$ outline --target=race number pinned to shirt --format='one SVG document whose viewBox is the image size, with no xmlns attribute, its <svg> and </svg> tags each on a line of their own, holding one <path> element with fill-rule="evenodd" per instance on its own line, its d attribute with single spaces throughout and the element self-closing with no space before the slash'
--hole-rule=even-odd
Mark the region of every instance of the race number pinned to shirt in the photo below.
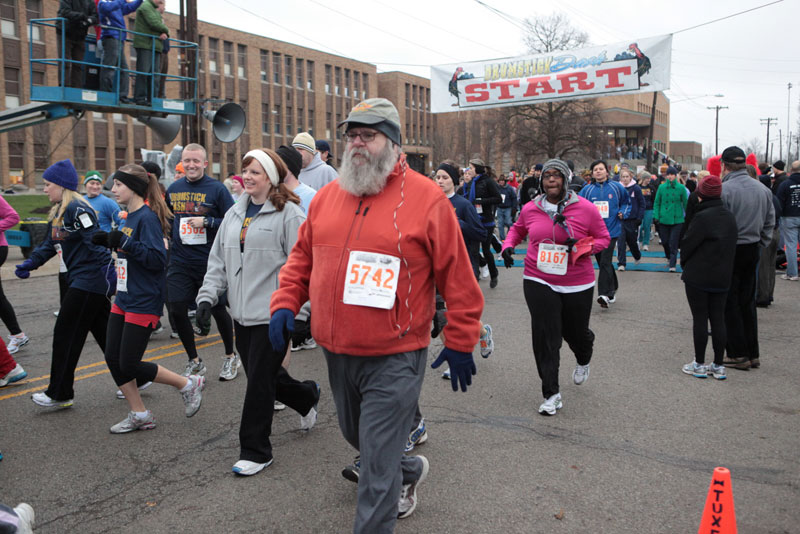
<svg viewBox="0 0 800 534">
<path fill-rule="evenodd" d="M 60 265 L 59 270 L 60 273 L 64 273 L 68 271 L 68 269 L 64 261 L 63 256 L 63 250 L 61 244 L 55 243 L 54 247 L 59 258 Z"/>
<path fill-rule="evenodd" d="M 347 267 L 343 298 L 343 303 L 349 304 L 390 310 L 394 305 L 400 268 L 400 259 L 389 255 L 360 251 L 351 251 Z"/>
<path fill-rule="evenodd" d="M 567 271 L 568 251 L 568 246 L 549 243 L 540 243 L 538 248 L 537 265 L 538 270 L 546 274 L 565 275 Z"/>
<path fill-rule="evenodd" d="M 117 287 L 116 285 L 117 292 L 127 292 L 127 279 L 128 275 L 127 264 L 127 259 L 122 258 L 118 258 L 116 261 Z"/>
<path fill-rule="evenodd" d="M 180 235 L 181 243 L 185 245 L 202 245 L 207 244 L 207 235 L 205 227 L 195 228 L 189 222 L 191 218 L 184 217 L 180 219 Z"/>
<path fill-rule="evenodd" d="M 481 204 L 475 204 L 474 206 L 478 214 L 482 214 L 483 213 L 483 209 Z"/>
<path fill-rule="evenodd" d="M 597 208 L 602 218 L 605 219 L 609 218 L 609 201 L 593 201 L 594 204 Z"/>
</svg>

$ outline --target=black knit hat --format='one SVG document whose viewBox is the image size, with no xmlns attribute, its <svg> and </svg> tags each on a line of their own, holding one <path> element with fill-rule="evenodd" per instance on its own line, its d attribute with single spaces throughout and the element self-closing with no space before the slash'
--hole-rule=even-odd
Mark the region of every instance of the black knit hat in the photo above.
<svg viewBox="0 0 800 534">
<path fill-rule="evenodd" d="M 292 147 L 289 147 L 282 145 L 276 151 L 286 165 L 289 171 L 296 177 L 300 174 L 302 167 L 302 157 L 298 150 Z"/>
</svg>

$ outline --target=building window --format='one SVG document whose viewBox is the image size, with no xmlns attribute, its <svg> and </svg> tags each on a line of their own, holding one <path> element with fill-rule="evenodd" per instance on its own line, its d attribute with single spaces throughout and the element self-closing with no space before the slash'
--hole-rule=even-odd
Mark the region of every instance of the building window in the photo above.
<svg viewBox="0 0 800 534">
<path fill-rule="evenodd" d="M 118 122 L 123 123 L 121 122 L 126 122 L 124 117 L 122 113 L 113 113 L 112 115 L 112 119 L 114 122 Z"/>
<path fill-rule="evenodd" d="M 405 105 L 407 108 L 410 107 L 410 84 L 406 83 L 405 86 Z"/>
<path fill-rule="evenodd" d="M 369 88 L 368 80 L 368 76 L 366 73 L 362 75 L 362 96 L 363 100 L 368 98 Z"/>
<path fill-rule="evenodd" d="M 350 96 L 350 69 L 345 69 L 345 70 L 344 94 L 346 98 Z"/>
<path fill-rule="evenodd" d="M 331 71 L 332 73 L 332 67 L 329 65 L 325 65 L 325 90 L 326 94 L 331 94 L 332 76 Z"/>
<path fill-rule="evenodd" d="M 0 33 L 5 36 L 16 37 L 17 33 L 16 23 L 17 19 L 16 12 L 16 0 L 0 0 Z"/>
<path fill-rule="evenodd" d="M 301 89 L 304 87 L 303 80 L 304 71 L 303 66 L 303 60 L 298 58 L 296 61 L 296 86 Z"/>
<path fill-rule="evenodd" d="M 314 114 L 314 110 L 309 108 L 308 113 L 308 131 L 312 136 L 313 138 L 314 132 L 313 134 L 315 127 Z"/>
<path fill-rule="evenodd" d="M 83 170 L 88 169 L 87 146 L 74 146 L 73 148 L 74 162 L 75 166 L 79 171 Z"/>
<path fill-rule="evenodd" d="M 208 37 L 208 54 L 209 60 L 208 64 L 209 68 L 209 72 L 215 73 L 217 72 L 218 54 L 218 39 Z"/>
<path fill-rule="evenodd" d="M 20 70 L 17 68 L 4 67 L 5 87 L 5 93 L 6 91 L 5 104 L 6 108 L 9 109 L 19 106 L 19 82 Z"/>
<path fill-rule="evenodd" d="M 430 110 L 430 89 L 428 88 L 426 88 L 426 108 L 429 112 Z"/>
<path fill-rule="evenodd" d="M 273 83 L 278 84 L 280 83 L 281 54 L 273 52 Z"/>
<path fill-rule="evenodd" d="M 309 91 L 314 91 L 314 61 L 307 61 L 306 64 L 307 71 L 306 82 L 306 86 Z"/>
<path fill-rule="evenodd" d="M 247 54 L 247 46 L 239 44 L 241 45 L 237 45 L 237 73 L 239 78 L 246 78 Z"/>
<path fill-rule="evenodd" d="M 41 0 L 28 0 L 25 2 L 27 14 L 27 20 L 42 18 L 42 11 Z M 40 42 L 40 27 L 37 25 L 31 27 L 33 41 Z"/>
<path fill-rule="evenodd" d="M 335 95 L 340 96 L 341 94 L 340 88 L 341 84 L 341 68 L 339 67 L 335 67 Z"/>
<path fill-rule="evenodd" d="M 95 147 L 95 161 L 94 168 L 104 173 L 107 169 L 107 160 L 106 162 L 107 154 L 107 147 Z"/>
<path fill-rule="evenodd" d="M 281 135 L 282 133 L 281 115 L 280 110 L 280 104 L 275 104 L 273 108 L 274 124 L 274 131 L 276 135 Z"/>
<path fill-rule="evenodd" d="M 269 124 L 270 117 L 269 104 L 262 104 L 262 133 L 265 135 L 270 135 L 270 131 Z"/>
<path fill-rule="evenodd" d="M 332 125 L 332 115 L 329 111 L 326 114 L 326 134 L 325 138 L 327 139 L 331 139 L 331 133 L 333 128 Z"/>
<path fill-rule="evenodd" d="M 285 56 L 285 86 L 291 86 L 293 81 L 292 78 L 292 72 L 293 60 L 291 56 Z"/>
<path fill-rule="evenodd" d="M 342 137 L 340 128 L 336 128 L 336 139 L 341 139 Z M 336 123 L 337 125 L 341 122 L 342 118 L 340 113 L 336 113 Z"/>
<path fill-rule="evenodd" d="M 264 50 L 260 50 L 260 57 L 261 69 L 260 74 L 262 82 L 268 82 L 268 72 L 269 56 L 269 52 Z"/>
<path fill-rule="evenodd" d="M 286 106 L 285 120 L 286 124 L 286 134 L 291 135 L 294 133 L 292 128 L 292 124 L 293 112 L 292 107 Z"/>
<path fill-rule="evenodd" d="M 223 59 L 224 63 L 223 68 L 224 75 L 230 76 L 232 72 L 233 56 L 233 43 L 224 40 L 223 45 Z"/>
<path fill-rule="evenodd" d="M 119 148 L 115 148 L 115 163 L 117 169 L 125 165 L 127 162 L 126 148 L 123 147 Z"/>
<path fill-rule="evenodd" d="M 356 71 L 354 74 L 353 78 L 354 82 L 354 98 L 359 99 L 360 79 L 360 74 Z"/>
</svg>

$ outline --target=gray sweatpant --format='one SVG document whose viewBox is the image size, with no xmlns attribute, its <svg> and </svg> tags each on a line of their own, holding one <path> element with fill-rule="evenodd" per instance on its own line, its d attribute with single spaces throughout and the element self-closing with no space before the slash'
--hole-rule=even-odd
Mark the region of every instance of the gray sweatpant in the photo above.
<svg viewBox="0 0 800 534">
<path fill-rule="evenodd" d="M 392 533 L 396 524 L 401 486 L 416 481 L 422 473 L 422 461 L 403 453 L 418 402 L 427 360 L 427 347 L 416 351 L 375 357 L 354 356 L 324 352 L 328 366 L 329 380 L 343 437 L 360 453 L 360 463 L 357 510 L 353 530 L 354 534 L 371 533 Z"/>
</svg>

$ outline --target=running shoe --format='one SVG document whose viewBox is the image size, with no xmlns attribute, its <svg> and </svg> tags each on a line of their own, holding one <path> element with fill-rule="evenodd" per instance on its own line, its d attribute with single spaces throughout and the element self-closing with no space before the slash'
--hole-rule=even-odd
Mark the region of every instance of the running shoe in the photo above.
<svg viewBox="0 0 800 534">
<path fill-rule="evenodd" d="M 760 367 L 760 360 L 759 358 L 755 358 L 755 359 L 750 360 L 750 365 L 751 369 L 755 369 Z"/>
<path fill-rule="evenodd" d="M 265 463 L 259 463 L 246 460 L 240 460 L 234 464 L 232 469 L 233 473 L 243 476 L 251 476 L 256 474 L 273 463 L 273 459 L 271 459 Z"/>
<path fill-rule="evenodd" d="M 4 376 L 0 378 L 0 387 L 4 387 L 10 384 L 21 380 L 27 377 L 27 372 L 23 369 L 21 365 L 18 364 L 8 373 Z"/>
<path fill-rule="evenodd" d="M 623 272 L 626 270 L 626 266 L 623 264 L 618 264 L 618 269 L 616 270 Z"/>
<path fill-rule="evenodd" d="M 30 339 L 23 331 L 22 333 L 15 335 L 9 336 L 9 342 L 7 345 L 8 352 L 13 355 L 18 352 L 20 348 L 21 348 L 29 343 Z"/>
<path fill-rule="evenodd" d="M 596 301 L 602 308 L 606 309 L 609 308 L 610 299 L 607 296 L 603 295 L 599 295 Z"/>
<path fill-rule="evenodd" d="M 498 283 L 498 277 L 492 277 L 490 281 L 490 288 L 493 289 L 497 287 Z"/>
<path fill-rule="evenodd" d="M 786 280 L 792 281 L 796 281 L 800 280 L 800 277 L 796 276 L 790 276 L 786 274 L 782 274 L 784 275 L 781 275 L 781 279 Z"/>
<path fill-rule="evenodd" d="M 649 246 L 646 244 L 645 244 L 641 247 L 643 251 L 649 251 Z"/>
<path fill-rule="evenodd" d="M 360 455 L 355 457 L 353 464 L 346 466 L 342 471 L 342 476 L 351 482 L 358 483 L 359 479 L 360 465 Z"/>
<path fill-rule="evenodd" d="M 703 364 L 699 364 L 694 361 L 687 364 L 682 367 L 682 371 L 687 374 L 691 375 L 697 378 L 707 378 L 707 367 Z"/>
<path fill-rule="evenodd" d="M 180 336 L 179 335 L 177 332 L 171 332 L 169 337 L 171 338 L 169 339 L 179 339 Z"/>
<path fill-rule="evenodd" d="M 708 366 L 708 373 L 712 375 L 712 377 L 718 380 L 723 380 L 727 378 L 726 373 L 725 367 L 722 365 L 717 365 L 713 363 Z"/>
<path fill-rule="evenodd" d="M 314 405 L 306 415 L 300 417 L 300 430 L 304 431 L 308 431 L 312 429 L 316 422 L 318 413 L 317 410 L 318 405 L 321 394 L 321 389 L 319 384 L 315 383 L 317 391 L 317 399 Z"/>
<path fill-rule="evenodd" d="M 188 377 L 191 375 L 196 375 L 203 376 L 206 372 L 206 367 L 201 359 L 196 360 L 198 361 L 190 360 L 187 363 L 182 373 L 181 371 L 181 376 Z"/>
<path fill-rule="evenodd" d="M 667 270 L 672 273 L 673 273 L 677 272 L 676 267 L 671 267 Z"/>
<path fill-rule="evenodd" d="M 202 390 L 204 389 L 205 379 L 203 376 L 191 375 L 189 379 L 191 383 L 187 391 L 181 391 L 181 392 L 185 406 L 185 413 L 186 417 L 191 417 L 196 414 L 200 408 L 202 401 Z"/>
<path fill-rule="evenodd" d="M 485 279 L 490 277 L 490 273 L 489 271 L 488 264 L 484 266 L 480 267 L 480 275 L 482 279 Z"/>
<path fill-rule="evenodd" d="M 590 373 L 590 364 L 583 365 L 577 364 L 574 370 L 572 375 L 573 381 L 576 385 L 580 385 L 584 384 L 588 380 Z"/>
<path fill-rule="evenodd" d="M 409 517 L 414 511 L 418 503 L 417 490 L 420 484 L 426 479 L 429 469 L 429 461 L 423 456 L 420 455 L 416 457 L 422 462 L 422 471 L 420 477 L 414 482 L 402 486 L 400 497 L 398 504 L 398 519 L 403 519 Z"/>
<path fill-rule="evenodd" d="M 138 387 L 138 389 L 140 392 L 146 389 L 151 386 L 153 382 L 147 382 Z M 118 399 L 125 399 L 125 395 L 122 391 L 118 389 L 116 393 L 117 400 Z"/>
<path fill-rule="evenodd" d="M 58 401 L 51 398 L 44 392 L 40 392 L 38 393 L 34 393 L 31 397 L 33 402 L 38 405 L 44 407 L 56 407 L 65 408 L 73 406 L 73 399 L 70 399 L 62 401 Z"/>
<path fill-rule="evenodd" d="M 19 523 L 16 532 L 19 534 L 32 534 L 35 527 L 35 514 L 33 508 L 28 503 L 21 503 L 17 506 L 13 510 L 19 519 Z"/>
<path fill-rule="evenodd" d="M 560 393 L 557 393 L 544 401 L 540 406 L 538 410 L 540 414 L 547 416 L 551 416 L 556 414 L 558 409 L 561 409 L 563 405 Z"/>
<path fill-rule="evenodd" d="M 616 296 L 614 295 L 608 297 L 608 303 L 611 304 L 615 303 L 616 301 Z"/>
<path fill-rule="evenodd" d="M 409 435 L 405 448 L 405 452 L 407 453 L 413 450 L 416 445 L 419 445 L 427 441 L 427 437 L 428 439 L 424 418 L 422 418 L 419 424 Z"/>
<path fill-rule="evenodd" d="M 154 415 L 148 410 L 145 417 L 141 419 L 137 417 L 135 412 L 130 411 L 124 420 L 110 427 L 110 432 L 114 434 L 119 434 L 132 432 L 138 430 L 147 430 L 155 428 L 156 425 Z"/>
<path fill-rule="evenodd" d="M 449 368 L 442 373 L 442 379 L 449 380 L 451 379 L 451 373 Z"/>
<path fill-rule="evenodd" d="M 241 367 L 241 363 L 239 355 L 235 354 L 231 357 L 227 357 L 223 358 L 223 362 L 219 377 L 219 381 L 229 381 L 233 380 L 237 377 L 239 368 Z"/>
<path fill-rule="evenodd" d="M 485 335 L 480 336 L 480 353 L 483 358 L 488 358 L 492 354 L 494 346 L 493 339 L 493 332 L 492 327 L 488 324 L 483 324 L 486 331 Z"/>
<path fill-rule="evenodd" d="M 313 337 L 307 337 L 302 343 L 298 344 L 292 343 L 291 351 L 294 352 L 302 350 L 309 350 L 314 349 L 318 347 Z"/>
<path fill-rule="evenodd" d="M 152 331 L 150 335 L 156 335 L 162 333 L 164 330 L 164 328 L 161 322 L 162 321 L 158 321 L 156 326 L 154 330 Z"/>
<path fill-rule="evenodd" d="M 740 370 L 749 370 L 752 366 L 751 362 L 748 358 L 744 357 L 738 358 L 730 358 L 726 357 L 723 361 L 723 365 L 729 368 L 732 368 Z"/>
<path fill-rule="evenodd" d="M 276 400 L 275 402 L 274 400 L 274 411 L 281 411 L 286 409 L 286 405 Z"/>
</svg>

